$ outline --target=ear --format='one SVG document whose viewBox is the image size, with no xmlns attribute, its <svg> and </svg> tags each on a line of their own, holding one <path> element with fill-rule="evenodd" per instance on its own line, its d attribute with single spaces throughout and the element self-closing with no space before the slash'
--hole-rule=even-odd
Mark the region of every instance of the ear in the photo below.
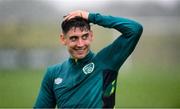
<svg viewBox="0 0 180 109">
<path fill-rule="evenodd" d="M 66 45 L 66 39 L 64 34 L 62 32 L 60 35 L 60 43 L 64 45 Z"/>
</svg>

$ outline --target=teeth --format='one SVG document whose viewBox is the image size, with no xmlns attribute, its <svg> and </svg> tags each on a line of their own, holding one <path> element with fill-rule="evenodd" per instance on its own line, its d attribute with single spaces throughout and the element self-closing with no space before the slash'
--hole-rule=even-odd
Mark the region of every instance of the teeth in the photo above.
<svg viewBox="0 0 180 109">
<path fill-rule="evenodd" d="M 85 51 L 83 50 L 76 50 L 79 51 Z"/>
<path fill-rule="evenodd" d="M 85 51 L 82 49 L 78 49 L 75 51 L 80 53 Z"/>
<path fill-rule="evenodd" d="M 81 49 L 74 49 L 79 51 L 80 50 L 85 50 L 83 48 Z"/>
<path fill-rule="evenodd" d="M 82 49 L 75 49 L 78 50 L 84 50 Z"/>
</svg>

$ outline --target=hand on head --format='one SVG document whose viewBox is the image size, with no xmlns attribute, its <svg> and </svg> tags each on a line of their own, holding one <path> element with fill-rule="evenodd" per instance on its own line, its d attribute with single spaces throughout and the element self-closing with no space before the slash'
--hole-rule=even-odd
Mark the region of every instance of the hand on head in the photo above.
<svg viewBox="0 0 180 109">
<path fill-rule="evenodd" d="M 89 15 L 89 12 L 80 10 L 76 10 L 76 11 L 69 12 L 66 16 L 65 15 L 63 20 L 69 20 L 75 17 L 81 17 L 87 20 Z"/>
</svg>

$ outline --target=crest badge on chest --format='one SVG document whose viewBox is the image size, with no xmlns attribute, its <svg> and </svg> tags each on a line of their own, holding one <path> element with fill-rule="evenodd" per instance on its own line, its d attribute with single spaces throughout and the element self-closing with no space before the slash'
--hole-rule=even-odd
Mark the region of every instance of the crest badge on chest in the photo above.
<svg viewBox="0 0 180 109">
<path fill-rule="evenodd" d="M 83 67 L 83 71 L 86 75 L 93 72 L 94 70 L 94 66 L 95 66 L 93 62 L 92 62 L 88 64 Z"/>
</svg>

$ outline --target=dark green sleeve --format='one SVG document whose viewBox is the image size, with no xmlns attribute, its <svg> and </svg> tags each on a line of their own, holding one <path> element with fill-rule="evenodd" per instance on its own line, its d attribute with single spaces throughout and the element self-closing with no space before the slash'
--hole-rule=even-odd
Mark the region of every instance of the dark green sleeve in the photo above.
<svg viewBox="0 0 180 109">
<path fill-rule="evenodd" d="M 107 28 L 111 28 L 115 29 L 121 33 L 123 34 L 114 41 L 114 42 L 103 49 L 101 51 L 97 53 L 96 58 L 106 67 L 113 70 L 118 71 L 121 66 L 128 57 L 133 51 L 141 35 L 143 30 L 142 26 L 138 23 L 134 21 L 125 18 L 109 16 L 105 16 L 100 14 L 90 13 L 88 19 L 90 22 Z M 102 37 L 102 42 L 104 36 L 100 36 Z"/>
<path fill-rule="evenodd" d="M 53 90 L 53 78 L 52 71 L 49 69 L 48 69 L 43 79 L 41 86 L 40 91 L 35 104 L 34 107 L 35 108 L 55 108 L 56 104 L 55 98 Z"/>
</svg>

